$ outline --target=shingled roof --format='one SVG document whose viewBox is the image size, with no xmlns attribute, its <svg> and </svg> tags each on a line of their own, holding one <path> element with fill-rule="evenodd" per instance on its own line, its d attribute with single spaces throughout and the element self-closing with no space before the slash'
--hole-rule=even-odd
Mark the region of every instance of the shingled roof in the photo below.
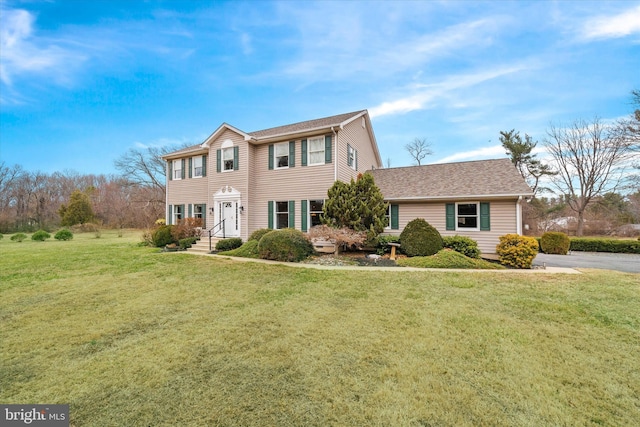
<svg viewBox="0 0 640 427">
<path fill-rule="evenodd" d="M 362 110 L 323 118 L 310 120 L 282 126 L 251 132 L 247 133 L 256 138 L 262 138 L 279 135 L 282 135 L 322 128 L 329 128 L 333 126 L 337 127 L 338 126 L 349 119 L 366 112 L 366 110 Z"/>
<path fill-rule="evenodd" d="M 382 192 L 386 200 L 407 200 L 481 198 L 493 198 L 506 197 L 529 196 L 533 195 L 531 190 L 509 159 L 499 159 L 474 161 L 372 170 L 375 182 Z"/>
</svg>

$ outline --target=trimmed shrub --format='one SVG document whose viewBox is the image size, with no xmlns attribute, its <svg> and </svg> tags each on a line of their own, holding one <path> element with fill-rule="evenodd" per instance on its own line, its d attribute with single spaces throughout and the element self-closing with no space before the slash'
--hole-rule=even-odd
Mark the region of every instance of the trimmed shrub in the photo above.
<svg viewBox="0 0 640 427">
<path fill-rule="evenodd" d="M 260 241 L 263 236 L 268 233 L 273 231 L 275 230 L 271 229 L 265 228 L 267 229 L 260 229 L 256 230 L 249 236 L 248 241 L 254 240 L 259 241 Z"/>
<path fill-rule="evenodd" d="M 306 258 L 314 253 L 313 245 L 301 231 L 289 228 L 271 232 L 264 235 L 259 242 L 258 249 L 260 258 L 281 261 L 294 262 L 298 262 Z"/>
<path fill-rule="evenodd" d="M 219 252 L 218 255 L 224 255 L 240 257 L 251 258 L 259 258 L 259 253 L 258 249 L 259 241 L 255 239 L 253 240 L 249 240 L 242 245 L 238 248 L 229 251 Z"/>
<path fill-rule="evenodd" d="M 372 239 L 369 244 L 375 248 L 378 255 L 383 255 L 386 253 L 390 253 L 391 249 L 388 243 L 400 243 L 400 237 L 396 235 L 379 235 L 375 237 L 377 238 Z"/>
<path fill-rule="evenodd" d="M 73 234 L 70 230 L 66 229 L 62 229 L 57 232 L 54 236 L 55 240 L 67 241 L 72 239 L 73 238 Z"/>
<path fill-rule="evenodd" d="M 225 251 L 232 250 L 238 248 L 242 246 L 242 239 L 240 238 L 229 238 L 218 241 L 216 244 L 215 249 L 219 251 Z"/>
<path fill-rule="evenodd" d="M 181 250 L 185 250 L 191 247 L 198 239 L 197 237 L 186 237 L 188 238 L 180 239 L 179 242 L 179 246 Z"/>
<path fill-rule="evenodd" d="M 433 256 L 405 258 L 401 258 L 396 261 L 398 265 L 402 266 L 424 268 L 445 268 L 468 269 L 504 269 L 503 266 L 479 259 L 471 258 L 451 249 L 443 249 Z"/>
<path fill-rule="evenodd" d="M 163 246 L 173 243 L 177 243 L 172 235 L 172 231 L 173 225 L 164 225 L 166 226 L 161 226 L 154 230 L 152 234 L 152 242 L 154 246 L 159 247 L 165 247 Z"/>
<path fill-rule="evenodd" d="M 540 241 L 540 248 L 543 253 L 550 254 L 558 254 L 565 255 L 568 253 L 570 246 L 570 240 L 568 236 L 564 233 L 560 232 L 546 232 L 541 236 Z"/>
<path fill-rule="evenodd" d="M 499 237 L 500 242 L 496 247 L 496 251 L 499 256 L 500 263 L 504 265 L 516 268 L 527 269 L 531 268 L 532 262 L 538 252 L 538 242 L 535 238 L 516 234 L 508 234 Z"/>
<path fill-rule="evenodd" d="M 601 252 L 618 253 L 631 253 L 640 254 L 640 241 L 627 239 L 623 240 L 596 238 L 571 238 L 570 250 L 575 251 Z"/>
<path fill-rule="evenodd" d="M 451 249 L 468 257 L 478 259 L 480 258 L 481 252 L 476 241 L 466 236 L 454 235 L 456 236 L 447 236 L 442 238 L 444 247 L 445 248 Z"/>
<path fill-rule="evenodd" d="M 50 238 L 51 236 L 49 233 L 44 230 L 37 230 L 30 238 L 34 241 L 45 241 L 45 240 Z"/>
<path fill-rule="evenodd" d="M 400 235 L 399 239 L 401 244 L 400 251 L 409 256 L 427 256 L 432 255 L 443 249 L 443 241 L 439 232 L 425 220 L 421 218 L 417 218 L 408 223 Z"/>
<path fill-rule="evenodd" d="M 12 241 L 21 242 L 28 237 L 27 236 L 27 235 L 23 233 L 17 233 L 13 235 L 12 235 L 10 239 Z"/>
</svg>

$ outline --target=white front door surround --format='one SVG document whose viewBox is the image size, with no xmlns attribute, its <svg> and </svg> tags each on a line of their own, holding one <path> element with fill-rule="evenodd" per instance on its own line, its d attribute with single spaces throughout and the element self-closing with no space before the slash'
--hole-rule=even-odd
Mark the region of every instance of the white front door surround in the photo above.
<svg viewBox="0 0 640 427">
<path fill-rule="evenodd" d="M 214 215 L 214 220 L 217 225 L 213 232 L 216 237 L 240 237 L 241 221 L 240 215 L 241 211 L 241 194 L 237 190 L 230 186 L 223 186 L 219 191 L 215 193 L 213 197 Z"/>
</svg>

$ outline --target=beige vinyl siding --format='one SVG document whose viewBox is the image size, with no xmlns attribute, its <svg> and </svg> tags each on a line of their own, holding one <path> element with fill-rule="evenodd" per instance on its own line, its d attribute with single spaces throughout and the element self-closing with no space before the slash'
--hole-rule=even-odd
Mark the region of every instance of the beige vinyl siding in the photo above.
<svg viewBox="0 0 640 427">
<path fill-rule="evenodd" d="M 338 132 L 338 150 L 337 154 L 338 168 L 338 179 L 344 182 L 349 182 L 352 177 L 355 179 L 359 173 L 363 173 L 373 167 L 378 168 L 383 167 L 377 161 L 375 156 L 372 142 L 368 131 L 366 128 L 366 119 L 364 128 L 362 124 L 363 117 L 360 117 L 344 126 L 344 128 Z M 357 170 L 353 170 L 347 163 L 347 149 L 348 145 L 356 149 L 358 157 L 357 161 L 358 165 Z"/>
<path fill-rule="evenodd" d="M 328 190 L 334 183 L 334 162 L 320 165 L 302 166 L 302 158 L 301 139 L 295 139 L 295 166 L 284 169 L 268 169 L 269 144 L 258 144 L 254 148 L 253 172 L 251 178 L 251 203 L 249 215 L 252 230 L 268 227 L 268 201 L 288 201 L 292 200 L 296 202 L 295 219 L 295 229 L 301 229 L 301 223 L 300 200 L 326 199 Z M 286 139 L 280 142 L 287 142 L 293 140 Z"/>
<path fill-rule="evenodd" d="M 185 178 L 180 180 L 167 180 L 167 204 L 166 211 L 168 214 L 168 205 L 185 205 L 185 209 L 184 216 L 188 217 L 188 204 L 207 204 L 209 207 L 209 202 L 207 202 L 207 181 L 206 177 L 193 178 L 189 178 L 189 172 L 185 169 Z M 200 153 L 185 158 L 185 168 L 188 169 L 189 165 L 189 157 L 200 156 L 206 153 Z M 207 176 L 210 170 L 207 164 Z M 172 219 L 166 218 L 167 222 L 171 221 L 173 223 Z M 209 156 L 207 156 L 207 163 L 209 163 Z"/>
<path fill-rule="evenodd" d="M 214 202 L 213 197 L 221 189 L 226 186 L 232 187 L 241 193 L 241 205 L 245 207 L 245 212 L 240 215 L 240 227 L 241 237 L 244 241 L 248 238 L 249 220 L 247 215 L 250 211 L 249 207 L 250 187 L 249 183 L 250 169 L 250 160 L 249 156 L 251 149 L 250 145 L 245 141 L 243 136 L 227 129 L 218 136 L 210 145 L 210 151 L 208 156 L 207 181 L 208 179 L 207 210 L 207 226 L 211 227 L 215 225 L 215 220 L 208 207 L 214 207 Z M 234 147 L 239 147 L 238 154 L 238 170 L 221 172 L 217 172 L 217 150 L 221 149 L 223 142 L 228 139 L 232 141 Z"/>
<path fill-rule="evenodd" d="M 495 253 L 495 248 L 499 241 L 500 236 L 511 233 L 516 233 L 516 200 L 506 201 L 476 200 L 490 203 L 490 231 L 446 230 L 446 202 L 420 203 L 404 203 L 392 202 L 399 205 L 399 230 L 385 230 L 386 233 L 399 235 L 406 225 L 415 218 L 423 218 L 440 232 L 442 236 L 466 235 L 476 241 L 481 251 L 488 254 Z"/>
</svg>

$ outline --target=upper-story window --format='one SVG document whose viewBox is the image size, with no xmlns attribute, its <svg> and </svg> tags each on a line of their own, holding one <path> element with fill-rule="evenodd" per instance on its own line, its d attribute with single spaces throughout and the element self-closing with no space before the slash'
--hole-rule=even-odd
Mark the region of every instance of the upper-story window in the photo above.
<svg viewBox="0 0 640 427">
<path fill-rule="evenodd" d="M 172 176 L 174 180 L 178 180 L 182 179 L 183 175 L 182 164 L 183 166 L 183 160 L 179 159 L 177 160 L 173 160 L 172 163 L 172 170 L 173 172 Z"/>
<path fill-rule="evenodd" d="M 325 136 L 318 136 L 320 137 L 308 138 L 308 165 L 317 165 L 325 163 Z"/>
<path fill-rule="evenodd" d="M 357 170 L 357 151 L 355 148 L 348 144 L 347 149 L 347 162 L 348 166 L 355 170 Z"/>
<path fill-rule="evenodd" d="M 276 169 L 281 168 L 289 168 L 289 142 L 274 144 L 274 163 Z"/>
<path fill-rule="evenodd" d="M 234 170 L 234 150 L 233 146 L 228 148 L 224 148 L 221 150 L 222 156 L 222 170 L 225 171 L 230 171 Z"/>
<path fill-rule="evenodd" d="M 192 158 L 192 176 L 195 177 L 202 177 L 203 175 L 203 157 L 201 156 L 197 156 Z"/>
</svg>

